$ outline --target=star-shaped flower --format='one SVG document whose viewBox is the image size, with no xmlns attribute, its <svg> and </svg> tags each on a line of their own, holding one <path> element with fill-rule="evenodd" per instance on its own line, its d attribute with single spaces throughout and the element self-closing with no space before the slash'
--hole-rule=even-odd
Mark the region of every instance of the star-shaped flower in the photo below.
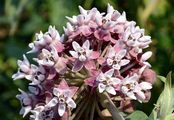
<svg viewBox="0 0 174 120">
<path fill-rule="evenodd" d="M 54 114 L 53 110 L 48 108 L 44 106 L 40 106 L 42 105 L 35 107 L 35 109 L 34 110 L 30 110 L 32 111 L 30 112 L 34 114 L 30 115 L 30 119 L 33 120 L 52 120 L 54 116 Z"/>
<path fill-rule="evenodd" d="M 88 69 L 89 66 L 95 66 L 93 62 L 92 61 L 93 59 L 97 59 L 99 56 L 99 52 L 98 52 L 91 50 L 90 49 L 90 44 L 89 40 L 87 40 L 83 43 L 82 48 L 77 42 L 73 41 L 72 44 L 72 46 L 74 50 L 75 51 L 70 51 L 70 53 L 73 57 L 74 58 L 76 59 L 73 69 L 73 71 L 78 71 L 85 65 L 86 68 Z"/>
<path fill-rule="evenodd" d="M 29 44 L 29 47 L 32 49 L 28 52 L 26 53 L 34 53 L 39 51 L 43 49 L 43 48 L 47 48 L 54 47 L 56 48 L 57 52 L 62 52 L 64 48 L 64 45 L 62 44 L 64 36 L 60 37 L 59 32 L 55 29 L 55 25 L 54 27 L 50 26 L 49 27 L 48 32 L 47 32 L 43 34 L 42 32 L 38 33 L 36 33 L 36 40 L 32 43 Z"/>
<path fill-rule="evenodd" d="M 104 73 L 101 72 L 96 79 L 96 80 L 98 83 L 99 92 L 101 93 L 105 90 L 109 93 L 113 95 L 116 95 L 116 91 L 115 88 L 116 90 L 115 86 L 118 86 L 121 82 L 121 80 L 115 77 L 112 77 L 114 73 L 114 69 L 111 69 L 106 72 Z"/>
<path fill-rule="evenodd" d="M 20 100 L 22 107 L 20 111 L 20 115 L 24 115 L 22 116 L 24 117 L 29 113 L 32 108 L 31 104 L 32 106 L 32 100 L 30 96 L 28 96 L 30 95 L 20 89 L 18 90 L 22 93 L 17 95 L 16 94 L 16 98 L 18 98 Z"/>
<path fill-rule="evenodd" d="M 151 83 L 145 82 L 144 81 L 139 83 L 138 84 L 139 76 L 136 74 L 132 75 L 134 76 L 128 77 L 128 76 L 124 79 L 122 80 L 122 84 L 121 91 L 130 98 L 136 100 L 140 101 L 141 103 L 144 99 L 145 101 L 146 96 L 145 98 L 145 93 L 142 91 L 150 90 L 152 88 L 152 84 Z"/>
<path fill-rule="evenodd" d="M 50 51 L 46 49 L 42 49 L 42 53 L 41 51 L 39 58 L 35 58 L 33 59 L 39 63 L 39 64 L 47 66 L 51 66 L 56 65 L 54 64 L 58 61 L 58 57 L 59 57 L 57 52 L 55 48 L 53 46 L 51 50 L 52 51 Z"/>
<path fill-rule="evenodd" d="M 76 108 L 76 105 L 73 99 L 72 98 L 76 92 L 78 88 L 76 87 L 69 87 L 66 81 L 64 80 L 62 80 L 58 86 L 59 87 L 54 87 L 53 92 L 53 93 L 55 97 L 51 100 L 50 101 L 46 106 L 51 107 L 53 107 L 58 104 L 58 114 L 61 116 L 63 116 L 64 112 L 65 114 L 66 108 L 66 107 L 75 108 Z"/>
<path fill-rule="evenodd" d="M 18 60 L 17 64 L 18 62 L 18 68 L 19 66 L 18 72 L 11 77 L 15 80 L 17 79 L 28 78 L 31 73 L 32 73 L 31 66 L 26 56 L 24 54 L 23 57 L 23 61 L 19 60 Z"/>
<path fill-rule="evenodd" d="M 112 67 L 112 68 L 116 70 L 120 70 L 121 67 L 126 65 L 131 61 L 123 58 L 125 57 L 125 56 L 127 52 L 125 49 L 122 49 L 118 51 L 115 51 L 114 47 L 110 48 L 107 59 L 107 64 Z"/>
</svg>

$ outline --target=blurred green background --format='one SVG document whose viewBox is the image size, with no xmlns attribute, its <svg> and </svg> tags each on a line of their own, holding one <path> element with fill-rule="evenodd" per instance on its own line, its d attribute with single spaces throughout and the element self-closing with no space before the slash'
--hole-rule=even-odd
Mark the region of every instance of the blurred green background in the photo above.
<svg viewBox="0 0 174 120">
<path fill-rule="evenodd" d="M 29 50 L 28 45 L 34 38 L 35 33 L 41 30 L 45 32 L 49 25 L 55 25 L 61 34 L 63 31 L 63 27 L 67 21 L 64 16 L 70 16 L 79 14 L 78 9 L 78 5 L 82 6 L 86 9 L 91 9 L 92 7 L 96 7 L 102 12 L 106 11 L 107 3 L 110 3 L 113 7 L 121 12 L 126 11 L 127 19 L 136 21 L 138 25 L 146 29 L 146 33 L 152 37 L 153 42 L 150 47 L 149 50 L 153 51 L 153 56 L 150 60 L 152 67 L 158 74 L 166 76 L 168 72 L 174 69 L 174 0 L 0 0 L 0 120 L 19 120 L 23 118 L 18 115 L 20 108 L 20 102 L 14 97 L 18 92 L 17 88 L 26 89 L 26 84 L 23 80 L 19 80 L 14 82 L 11 77 L 13 73 L 17 72 L 17 67 L 16 63 L 17 59 L 21 59 L 24 53 Z M 156 100 L 162 89 L 162 84 L 158 81 L 153 88 L 152 97 L 149 103 L 147 104 L 138 105 L 138 109 L 142 110 L 149 114 Z M 31 55 L 28 55 L 30 59 L 31 59 Z"/>
</svg>

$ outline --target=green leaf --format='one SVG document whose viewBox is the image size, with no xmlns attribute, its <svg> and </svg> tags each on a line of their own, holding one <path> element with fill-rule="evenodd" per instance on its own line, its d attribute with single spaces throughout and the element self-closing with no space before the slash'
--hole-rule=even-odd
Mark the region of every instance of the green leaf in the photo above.
<svg viewBox="0 0 174 120">
<path fill-rule="evenodd" d="M 166 78 L 166 80 L 162 77 L 161 77 L 163 82 L 164 79 L 165 83 L 164 89 L 157 101 L 157 103 L 151 114 L 148 119 L 149 120 L 155 120 L 159 118 L 161 120 L 165 120 L 165 117 L 171 114 L 172 114 L 172 113 L 174 109 L 174 87 L 172 86 L 171 73 L 172 72 L 169 72 Z"/>
<path fill-rule="evenodd" d="M 166 116 L 165 120 L 174 120 L 174 112 L 173 114 L 169 114 L 171 115 Z"/>
<path fill-rule="evenodd" d="M 138 111 L 138 110 L 134 112 L 127 117 L 126 118 L 125 120 L 146 120 L 148 118 L 146 114 L 144 112 L 140 111 Z"/>
<path fill-rule="evenodd" d="M 166 78 L 163 76 L 158 75 L 157 78 L 161 80 L 161 81 L 165 83 L 166 82 Z"/>
</svg>

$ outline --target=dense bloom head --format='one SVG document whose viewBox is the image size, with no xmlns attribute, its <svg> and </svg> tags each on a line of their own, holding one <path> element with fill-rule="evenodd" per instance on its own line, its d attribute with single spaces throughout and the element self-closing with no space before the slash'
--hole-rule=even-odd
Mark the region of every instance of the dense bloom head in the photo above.
<svg viewBox="0 0 174 120">
<path fill-rule="evenodd" d="M 18 60 L 19 71 L 11 77 L 15 80 L 25 78 L 29 80 L 29 92 L 25 92 L 20 89 L 21 94 L 16 96 L 21 102 L 22 108 L 20 113 L 24 116 L 28 113 L 31 112 L 30 118 L 36 120 L 49 120 L 54 119 L 56 120 L 68 118 L 67 116 L 73 114 L 72 117 L 76 116 L 81 108 L 82 110 L 79 114 L 83 114 L 82 106 L 86 107 L 83 103 L 89 103 L 90 97 L 94 95 L 94 101 L 100 94 L 109 93 L 109 97 L 115 102 L 117 102 L 121 105 L 126 101 L 137 100 L 140 102 L 144 102 L 147 98 L 146 93 L 149 93 L 156 76 L 155 72 L 149 68 L 152 66 L 146 61 L 151 57 L 152 53 L 151 51 L 144 52 L 144 49 L 148 47 L 151 42 L 151 37 L 144 34 L 144 29 L 142 29 L 133 21 L 127 21 L 125 11 L 121 14 L 111 6 L 109 5 L 106 13 L 101 13 L 95 8 L 89 10 L 85 10 L 80 5 L 80 15 L 70 17 L 66 17 L 68 20 L 67 25 L 64 29 L 64 34 L 60 35 L 58 31 L 53 27 L 51 25 L 46 33 L 41 32 L 36 34 L 36 40 L 28 46 L 32 49 L 28 53 L 35 53 L 36 57 L 32 59 L 37 62 L 37 65 L 30 64 L 25 55 L 23 56 L 24 60 Z M 119 100 L 114 101 L 118 96 Z M 76 106 L 76 102 L 81 104 Z M 72 110 L 78 107 L 80 109 Z M 99 104 L 101 100 L 96 103 Z M 102 104 L 100 108 L 104 107 Z"/>
</svg>

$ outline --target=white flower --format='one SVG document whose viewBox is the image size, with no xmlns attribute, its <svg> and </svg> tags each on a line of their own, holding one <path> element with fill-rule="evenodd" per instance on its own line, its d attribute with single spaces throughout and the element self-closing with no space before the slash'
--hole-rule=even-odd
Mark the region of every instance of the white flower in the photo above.
<svg viewBox="0 0 174 120">
<path fill-rule="evenodd" d="M 33 120 L 52 120 L 54 116 L 53 110 L 49 109 L 44 106 L 37 106 L 37 108 L 36 106 L 34 110 L 31 110 L 31 113 L 33 113 L 33 115 L 30 115 L 30 119 Z"/>
<path fill-rule="evenodd" d="M 32 74 L 27 76 L 27 79 L 32 81 L 33 82 L 29 84 L 32 85 L 37 85 L 44 81 L 45 79 L 45 75 L 46 73 L 45 69 L 41 66 L 38 67 L 34 65 L 32 65 L 31 64 Z"/>
<path fill-rule="evenodd" d="M 53 89 L 53 94 L 56 96 L 45 106 L 50 108 L 56 106 L 58 103 L 58 114 L 61 116 L 63 116 L 64 112 L 65 114 L 66 108 L 67 106 L 71 108 L 76 108 L 76 105 L 73 99 L 72 98 L 77 90 L 77 87 L 69 87 L 65 80 L 62 80 L 59 85 L 58 87 Z"/>
<path fill-rule="evenodd" d="M 72 42 L 72 46 L 75 51 L 70 51 L 70 54 L 75 58 L 79 59 L 79 61 L 86 61 L 89 57 L 90 59 L 90 56 L 92 52 L 92 50 L 89 50 L 90 46 L 89 40 L 87 40 L 83 43 L 82 47 L 76 42 L 74 41 Z"/>
<path fill-rule="evenodd" d="M 34 83 L 33 83 L 28 86 L 28 90 L 33 94 L 35 95 L 39 95 L 43 90 L 42 86 L 38 83 L 40 82 L 36 83 L 38 84 Z M 33 84 L 37 84 L 35 85 L 33 85 Z"/>
<path fill-rule="evenodd" d="M 23 61 L 19 60 L 18 61 L 17 63 L 19 68 L 17 73 L 12 76 L 12 77 L 14 80 L 18 79 L 27 78 L 31 73 L 31 66 L 26 56 L 24 54 L 23 56 Z"/>
<path fill-rule="evenodd" d="M 148 90 L 152 88 L 152 84 L 147 82 L 144 82 L 138 83 L 139 77 L 137 74 L 132 75 L 134 76 L 128 77 L 127 77 L 123 80 L 121 81 L 123 81 L 122 84 L 121 91 L 130 98 L 136 100 L 140 101 L 141 102 L 146 99 L 144 92 L 142 92 Z"/>
<path fill-rule="evenodd" d="M 20 89 L 18 90 L 22 93 L 17 95 L 16 94 L 16 98 L 18 98 L 20 100 L 22 107 L 20 111 L 20 115 L 24 115 L 22 116 L 24 117 L 29 113 L 32 108 L 31 106 L 32 102 L 31 104 L 32 101 L 29 95 L 25 92 Z"/>
<path fill-rule="evenodd" d="M 135 48 L 135 52 L 138 53 L 142 53 L 142 49 L 147 48 L 148 46 L 151 42 L 151 37 L 149 36 L 144 36 L 144 29 L 140 29 L 139 26 L 136 26 L 135 28 L 135 24 L 137 23 L 133 22 L 130 22 L 130 23 L 126 29 L 124 35 L 123 34 L 123 38 L 127 43 L 127 45 Z"/>
<path fill-rule="evenodd" d="M 56 61 L 57 63 L 58 58 L 58 54 L 55 48 L 53 46 L 51 50 L 51 51 L 46 50 L 48 49 L 42 49 L 42 52 L 40 54 L 40 58 L 35 58 L 33 59 L 39 63 L 39 64 L 47 66 L 51 66 L 55 65 Z"/>
<path fill-rule="evenodd" d="M 113 47 L 109 50 L 107 61 L 107 63 L 110 67 L 111 65 L 113 69 L 119 70 L 121 67 L 122 66 L 124 66 L 130 62 L 130 60 L 124 59 L 123 59 L 126 54 L 126 50 L 125 49 L 119 50 L 121 51 L 116 52 Z"/>
<path fill-rule="evenodd" d="M 42 48 L 42 47 L 46 45 L 46 43 L 44 39 L 44 35 L 40 30 L 40 33 L 36 33 L 35 37 L 36 37 L 34 42 L 29 44 L 29 47 L 32 49 L 28 52 L 26 53 L 32 53 L 36 52 Z"/>
<path fill-rule="evenodd" d="M 116 95 L 116 92 L 114 86 L 120 84 L 121 83 L 120 79 L 116 78 L 117 77 L 112 77 L 114 73 L 114 69 L 112 69 L 108 70 L 108 71 L 104 73 L 100 73 L 98 77 L 96 79 L 97 82 L 99 82 L 98 86 L 99 90 L 100 94 L 101 93 L 105 90 L 109 93 L 113 95 Z"/>
<path fill-rule="evenodd" d="M 42 32 L 38 33 L 36 33 L 36 40 L 32 43 L 29 44 L 29 47 L 32 49 L 28 52 L 26 53 L 32 53 L 37 52 L 44 48 L 51 48 L 49 47 L 54 46 L 58 47 L 58 52 L 62 51 L 64 48 L 62 43 L 60 42 L 63 42 L 64 38 L 64 36 L 62 36 L 60 37 L 59 33 L 55 28 L 55 26 L 49 26 L 48 32 L 47 32 L 43 34 Z"/>
</svg>

